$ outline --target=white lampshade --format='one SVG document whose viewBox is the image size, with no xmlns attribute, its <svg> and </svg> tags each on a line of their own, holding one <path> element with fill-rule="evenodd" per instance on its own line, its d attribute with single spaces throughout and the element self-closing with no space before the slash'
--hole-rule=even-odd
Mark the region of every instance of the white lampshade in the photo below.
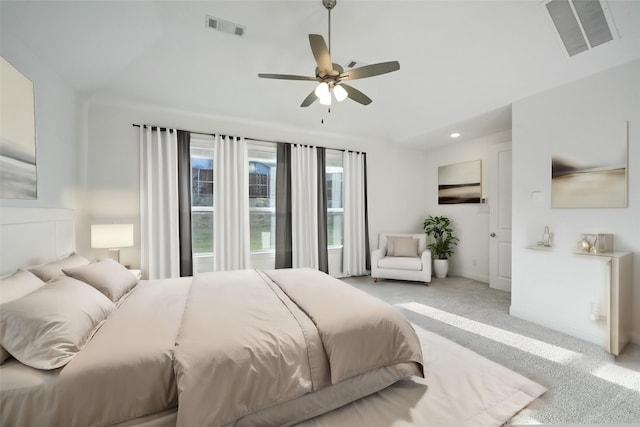
<svg viewBox="0 0 640 427">
<path fill-rule="evenodd" d="M 321 82 L 316 88 L 314 92 L 317 97 L 319 98 L 319 102 L 323 105 L 331 105 L 331 94 L 329 86 L 326 82 Z"/>
<path fill-rule="evenodd" d="M 105 248 L 109 249 L 109 256 L 118 262 L 120 262 L 120 253 L 119 248 L 124 247 L 129 247 L 133 246 L 134 242 L 133 224 L 93 224 L 91 227 L 91 248 Z"/>
<path fill-rule="evenodd" d="M 320 104 L 328 106 L 330 106 L 332 101 L 330 93 L 329 95 L 319 99 Z"/>
<path fill-rule="evenodd" d="M 107 248 L 112 249 L 124 247 L 131 247 L 134 243 L 134 237 L 133 224 L 93 224 L 91 227 L 91 248 Z"/>
<path fill-rule="evenodd" d="M 321 82 L 316 88 L 314 92 L 317 97 L 321 99 L 325 97 L 330 94 L 329 85 L 325 82 Z"/>
<path fill-rule="evenodd" d="M 333 87 L 333 92 L 337 101 L 340 102 L 347 98 L 348 95 L 346 90 L 341 86 L 337 85 Z"/>
</svg>

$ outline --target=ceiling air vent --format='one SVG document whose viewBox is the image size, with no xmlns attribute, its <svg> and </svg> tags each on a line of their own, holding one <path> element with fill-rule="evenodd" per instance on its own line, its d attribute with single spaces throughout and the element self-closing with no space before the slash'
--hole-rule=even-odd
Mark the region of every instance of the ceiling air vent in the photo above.
<svg viewBox="0 0 640 427">
<path fill-rule="evenodd" d="M 206 19 L 205 23 L 206 27 L 223 32 L 234 35 L 242 37 L 244 36 L 246 31 L 246 27 L 241 25 L 208 15 L 206 15 Z"/>
<path fill-rule="evenodd" d="M 604 1 L 594 0 L 550 0 L 543 3 L 562 43 L 569 56 L 573 56 L 607 42 L 618 38 L 616 33 L 614 24 L 608 7 Z"/>
</svg>

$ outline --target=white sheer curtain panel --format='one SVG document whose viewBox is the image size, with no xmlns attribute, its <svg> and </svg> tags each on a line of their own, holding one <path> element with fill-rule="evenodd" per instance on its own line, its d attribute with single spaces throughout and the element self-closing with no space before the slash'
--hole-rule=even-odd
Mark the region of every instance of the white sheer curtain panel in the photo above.
<svg viewBox="0 0 640 427">
<path fill-rule="evenodd" d="M 244 138 L 216 135 L 214 162 L 214 271 L 245 269 L 250 267 L 250 251 L 248 191 L 248 160 L 247 145 Z"/>
<path fill-rule="evenodd" d="M 178 210 L 177 133 L 176 129 L 159 130 L 146 126 L 140 126 L 140 223 L 141 245 L 141 269 L 145 278 L 153 279 L 180 277 L 180 260 Z"/>
<path fill-rule="evenodd" d="M 316 147 L 293 145 L 291 149 L 291 189 L 292 215 L 292 268 L 299 268 L 305 267 L 319 269 L 318 252 L 318 211 L 317 158 L 317 152 Z"/>
<path fill-rule="evenodd" d="M 344 227 L 343 250 L 343 274 L 347 276 L 358 276 L 366 274 L 366 235 L 365 182 L 365 158 L 363 153 L 348 152 L 344 151 L 343 158 L 344 200 Z"/>
</svg>

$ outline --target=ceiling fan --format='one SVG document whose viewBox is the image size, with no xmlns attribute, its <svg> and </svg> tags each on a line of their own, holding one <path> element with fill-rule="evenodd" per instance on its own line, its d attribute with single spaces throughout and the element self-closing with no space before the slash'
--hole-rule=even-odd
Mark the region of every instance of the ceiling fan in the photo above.
<svg viewBox="0 0 640 427">
<path fill-rule="evenodd" d="M 330 55 L 331 37 L 331 11 L 335 6 L 338 0 L 322 0 L 322 4 L 328 11 L 328 35 L 329 45 L 327 46 L 323 37 L 317 34 L 309 34 L 309 40 L 312 52 L 316 62 L 315 77 L 284 74 L 267 74 L 261 73 L 257 75 L 262 78 L 315 81 L 319 82 L 318 86 L 302 102 L 301 107 L 307 107 L 317 100 L 323 105 L 331 105 L 332 93 L 338 102 L 344 101 L 347 97 L 363 105 L 371 104 L 372 100 L 362 92 L 343 82 L 347 81 L 375 76 L 399 70 L 400 66 L 398 61 L 383 62 L 364 66 L 346 71 L 338 64 L 332 63 Z"/>
</svg>

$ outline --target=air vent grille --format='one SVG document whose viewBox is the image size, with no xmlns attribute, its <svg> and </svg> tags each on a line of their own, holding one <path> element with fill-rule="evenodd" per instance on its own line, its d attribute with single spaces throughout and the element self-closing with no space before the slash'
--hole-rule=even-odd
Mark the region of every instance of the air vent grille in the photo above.
<svg viewBox="0 0 640 427">
<path fill-rule="evenodd" d="M 205 27 L 237 36 L 244 37 L 246 31 L 246 27 L 229 21 L 223 20 L 219 18 L 208 15 L 206 15 Z"/>
<path fill-rule="evenodd" d="M 613 22 L 607 6 L 604 2 L 597 0 L 551 0 L 544 3 L 546 9 L 561 41 L 569 57 L 603 44 L 614 39 Z"/>
</svg>

